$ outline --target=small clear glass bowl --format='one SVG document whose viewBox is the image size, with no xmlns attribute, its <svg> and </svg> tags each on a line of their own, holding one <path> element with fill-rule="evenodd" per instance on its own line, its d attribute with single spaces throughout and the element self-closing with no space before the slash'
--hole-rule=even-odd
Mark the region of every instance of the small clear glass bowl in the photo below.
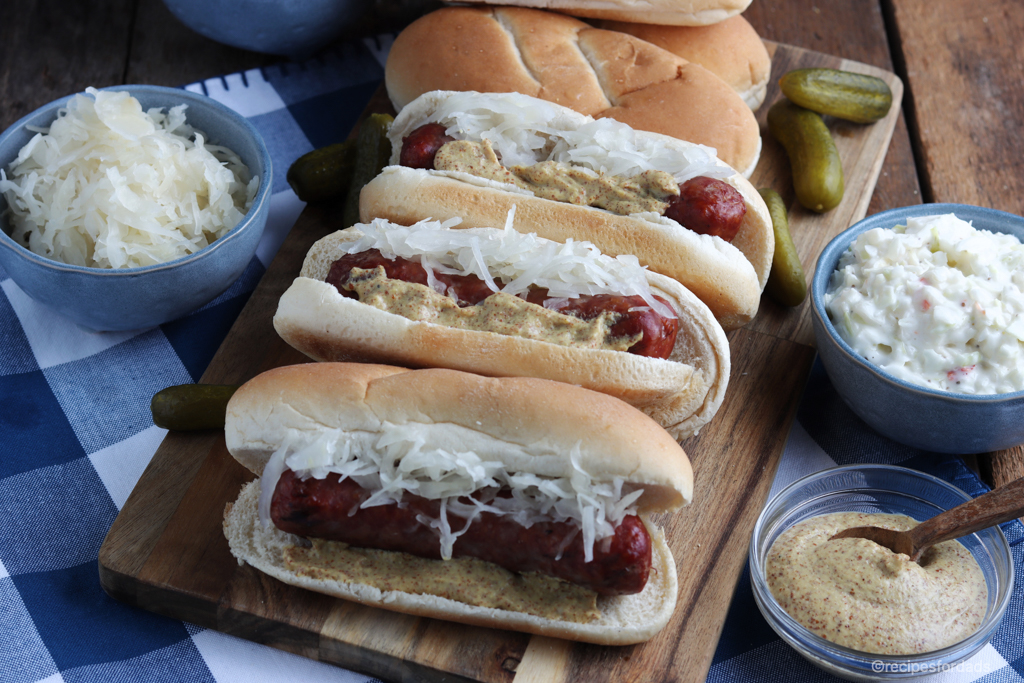
<svg viewBox="0 0 1024 683">
<path fill-rule="evenodd" d="M 851 511 L 903 514 L 922 521 L 971 499 L 968 494 L 936 477 L 906 468 L 884 465 L 854 465 L 825 470 L 800 479 L 781 491 L 767 504 L 757 520 L 751 539 L 749 561 L 753 592 L 757 605 L 773 630 L 808 661 L 836 676 L 857 681 L 910 679 L 951 670 L 980 651 L 989 641 L 1001 622 L 1011 596 L 1014 580 L 1014 569 L 1009 544 L 999 527 L 988 528 L 959 540 L 972 554 L 982 569 L 988 587 L 988 609 L 979 630 L 959 643 L 928 653 L 896 656 L 865 653 L 835 644 L 812 633 L 787 614 L 771 595 L 765 576 L 764 562 L 771 545 L 780 534 L 793 525 L 808 518 L 829 513 Z"/>
</svg>

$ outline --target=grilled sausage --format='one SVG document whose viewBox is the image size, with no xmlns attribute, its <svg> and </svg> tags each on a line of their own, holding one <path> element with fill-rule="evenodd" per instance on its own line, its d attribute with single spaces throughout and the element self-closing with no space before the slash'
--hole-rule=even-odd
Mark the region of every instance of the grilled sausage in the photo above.
<svg viewBox="0 0 1024 683">
<path fill-rule="evenodd" d="M 635 516 L 626 516 L 613 536 L 594 544 L 592 561 L 585 562 L 582 535 L 575 526 L 561 522 L 538 522 L 526 528 L 508 516 L 482 512 L 454 542 L 452 557 L 475 557 L 498 565 L 512 572 L 538 572 L 589 588 L 602 595 L 640 593 L 648 579 L 651 565 L 651 539 L 641 520 Z M 275 489 L 271 504 L 271 519 L 278 529 L 304 537 L 340 541 L 353 546 L 404 552 L 436 560 L 441 557 L 439 536 L 418 518 L 439 518 L 440 502 L 408 494 L 403 495 L 401 503 L 358 507 L 372 494 L 350 479 L 340 480 L 339 474 L 331 473 L 324 479 L 299 479 L 292 470 L 285 470 Z M 449 511 L 448 516 L 452 529 L 458 532 L 465 520 Z"/>
</svg>

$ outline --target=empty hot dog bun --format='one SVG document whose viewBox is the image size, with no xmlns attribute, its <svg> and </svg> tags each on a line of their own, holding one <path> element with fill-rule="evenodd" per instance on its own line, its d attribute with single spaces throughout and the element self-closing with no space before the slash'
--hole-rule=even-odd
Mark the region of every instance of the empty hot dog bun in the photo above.
<svg viewBox="0 0 1024 683">
<path fill-rule="evenodd" d="M 552 12 L 514 7 L 447 7 L 423 16 L 402 31 L 391 47 L 385 69 L 385 83 L 392 102 L 398 111 L 421 94 L 434 90 L 497 92 L 519 92 L 556 103 L 595 118 L 614 118 L 640 130 L 652 131 L 715 148 L 719 157 L 748 178 L 756 165 L 761 149 L 760 131 L 753 113 L 734 90 L 710 71 L 654 45 L 624 33 L 595 28 L 579 20 Z"/>
<path fill-rule="evenodd" d="M 739 14 L 749 6 L 751 0 L 468 0 L 472 2 L 482 2 L 487 4 L 520 6 L 552 10 L 574 16 L 632 22 L 685 26 L 702 26 L 717 23 Z"/>
<path fill-rule="evenodd" d="M 261 477 L 244 488 L 237 502 L 225 510 L 224 530 L 234 557 L 285 583 L 368 605 L 416 615 L 605 644 L 628 644 L 647 640 L 666 624 L 675 606 L 678 587 L 674 560 L 662 534 L 648 518 L 651 513 L 674 510 L 690 501 L 693 470 L 679 445 L 645 415 L 613 398 L 573 386 L 530 378 L 488 378 L 444 369 L 409 370 L 381 365 L 318 363 L 277 368 L 253 378 L 235 393 L 226 409 L 225 436 L 229 453 Z M 290 475 L 330 481 L 330 472 L 359 471 L 360 486 L 382 498 L 376 505 L 394 507 L 393 497 L 410 501 L 411 490 L 448 502 L 450 512 L 457 497 L 477 496 L 477 488 L 502 487 L 523 498 L 507 507 L 507 515 L 530 514 L 534 524 L 544 524 L 545 513 L 570 520 L 596 515 L 595 529 L 618 525 L 623 515 L 639 515 L 650 536 L 650 573 L 640 592 L 626 595 L 598 595 L 550 578 L 538 583 L 546 593 L 513 605 L 496 595 L 518 581 L 536 582 L 478 560 L 466 570 L 462 560 L 420 559 L 398 550 L 366 550 L 314 543 L 282 530 L 279 514 L 260 500 L 288 496 L 276 485 Z M 561 603 L 582 597 L 596 602 L 597 611 L 574 617 Z M 364 572 L 353 577 L 339 553 L 353 552 L 362 560 Z M 434 572 L 456 572 L 455 588 L 435 589 Z M 437 535 L 424 519 L 402 533 Z M 552 495 L 561 512 L 541 513 Z M 625 512 L 612 512 L 616 500 L 624 500 Z M 529 553 L 536 548 L 512 548 L 509 553 Z M 592 536 L 596 554 L 603 531 Z M 493 521 L 474 516 L 469 526 Z M 393 472 L 387 479 L 373 472 Z M 457 532 L 465 520 L 450 526 Z"/>
<path fill-rule="evenodd" d="M 500 226 L 513 205 L 517 206 L 516 228 L 558 241 L 587 240 L 609 255 L 632 254 L 652 270 L 679 281 L 706 304 L 726 330 L 742 326 L 755 317 L 774 254 L 774 234 L 765 203 L 751 184 L 704 147 L 654 133 L 638 131 L 613 120 L 596 120 L 555 104 L 517 93 L 435 92 L 423 94 L 398 114 L 390 131 L 393 163 L 362 190 L 359 213 L 364 222 L 377 216 L 407 225 L 426 218 L 443 219 L 460 217 L 461 227 Z M 404 138 L 425 124 L 439 122 L 456 140 L 489 141 L 504 166 L 535 164 L 553 160 L 624 179 L 651 170 L 667 172 L 680 184 L 695 177 L 711 177 L 734 189 L 744 215 L 731 242 L 711 234 L 699 234 L 671 218 L 648 211 L 625 216 L 600 208 L 541 198 L 529 190 L 459 171 L 399 167 Z"/>
<path fill-rule="evenodd" d="M 507 228 L 454 229 L 430 220 L 407 228 L 378 219 L 322 238 L 310 249 L 299 275 L 281 298 L 273 321 L 276 330 L 287 343 L 315 360 L 376 362 L 415 367 L 444 367 L 491 376 L 538 377 L 573 384 L 614 396 L 642 410 L 678 439 L 692 434 L 713 418 L 724 398 L 730 370 L 729 349 L 725 334 L 706 306 L 676 281 L 645 270 L 629 257 L 612 259 L 584 241 L 565 245 Z M 427 304 L 417 297 L 428 294 L 453 308 L 454 304 L 423 285 L 409 286 L 407 301 L 392 281 L 366 295 L 368 302 L 342 295 L 336 286 L 325 281 L 334 262 L 350 253 L 367 253 L 371 247 L 420 262 L 433 263 L 432 269 L 480 275 L 484 268 L 503 292 L 480 312 L 483 325 L 455 327 L 437 317 L 436 304 Z M 674 341 L 667 341 L 667 357 L 646 357 L 596 342 L 586 330 L 578 342 L 555 335 L 579 320 L 518 299 L 529 284 L 545 289 L 554 300 L 571 301 L 581 293 L 639 296 L 635 310 L 649 316 L 659 307 L 679 326 Z M 457 316 L 474 311 L 462 309 L 453 312 Z"/>
<path fill-rule="evenodd" d="M 603 21 L 598 24 L 600 28 L 626 33 L 658 46 L 691 62 L 703 66 L 731 86 L 753 111 L 764 102 L 771 69 L 771 57 L 756 31 L 744 17 L 737 15 L 717 23 L 704 26 L 670 26 L 653 23 L 639 23 L 620 21 Z"/>
</svg>

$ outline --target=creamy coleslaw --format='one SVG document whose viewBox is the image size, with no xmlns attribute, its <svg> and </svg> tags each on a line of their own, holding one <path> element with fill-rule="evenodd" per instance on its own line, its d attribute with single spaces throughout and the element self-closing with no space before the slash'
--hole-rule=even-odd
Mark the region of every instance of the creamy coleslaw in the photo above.
<svg viewBox="0 0 1024 683">
<path fill-rule="evenodd" d="M 952 214 L 908 218 L 906 225 L 871 230 L 861 234 L 841 258 L 831 279 L 823 302 L 840 336 L 867 360 L 900 379 L 929 388 L 968 394 L 999 394 L 1024 390 L 1024 246 L 1012 235 L 979 230 Z"/>
</svg>

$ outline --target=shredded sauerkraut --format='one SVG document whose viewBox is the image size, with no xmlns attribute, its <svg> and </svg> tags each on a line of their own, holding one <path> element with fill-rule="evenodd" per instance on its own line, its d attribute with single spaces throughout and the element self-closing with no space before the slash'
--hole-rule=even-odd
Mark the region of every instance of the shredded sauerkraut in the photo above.
<svg viewBox="0 0 1024 683">
<path fill-rule="evenodd" d="M 442 557 L 450 560 L 454 543 L 482 512 L 508 516 L 526 528 L 541 521 L 566 522 L 582 532 L 586 561 L 592 561 L 594 543 L 610 536 L 626 515 L 635 514 L 635 503 L 644 489 L 627 490 L 623 478 L 597 483 L 580 465 L 579 443 L 570 454 L 573 471 L 569 477 L 508 471 L 501 462 L 468 450 L 458 450 L 447 444 L 428 443 L 429 433 L 419 424 L 387 424 L 381 432 L 326 430 L 310 441 L 294 432 L 270 458 L 261 477 L 259 516 L 265 528 L 271 524 L 270 502 L 280 476 L 288 468 L 302 478 L 324 479 L 329 473 L 336 473 L 373 492 L 360 508 L 399 503 L 405 493 L 440 501 L 440 516 L 434 520 L 421 515 L 419 521 L 433 529 L 440 536 Z M 509 491 L 512 497 L 497 496 L 498 491 Z"/>
<path fill-rule="evenodd" d="M 0 168 L 0 189 L 9 205 L 6 213 L 15 240 L 39 255 L 69 264 L 105 268 L 139 267 L 166 262 L 201 250 L 238 224 L 250 207 L 260 183 L 232 150 L 206 143 L 204 134 L 186 124 L 184 105 L 144 112 L 139 102 L 126 92 L 100 91 L 88 87 L 86 95 L 75 95 L 49 128 L 38 132 L 21 150 L 6 172 Z"/>
<path fill-rule="evenodd" d="M 607 118 L 592 120 L 579 126 L 568 118 L 560 108 L 550 103 L 514 93 L 486 97 L 487 107 L 480 106 L 479 93 L 452 93 L 440 103 L 430 119 L 447 127 L 447 133 L 457 139 L 488 139 L 505 166 L 534 164 L 544 161 L 560 161 L 615 176 L 633 176 L 648 170 L 659 170 L 670 173 L 679 184 L 697 176 L 725 178 L 736 172 L 718 163 L 715 148 L 695 144 L 681 150 L 679 144 L 656 135 L 640 134 L 626 124 Z"/>
<path fill-rule="evenodd" d="M 378 249 L 385 258 L 399 257 L 419 262 L 426 268 L 429 286 L 443 294 L 449 294 L 445 285 L 435 278 L 434 273 L 475 275 L 487 283 L 491 291 L 501 291 L 514 296 L 525 296 L 531 286 L 547 289 L 550 298 L 546 303 L 550 306 L 562 299 L 576 298 L 583 294 L 617 294 L 625 296 L 638 295 L 655 310 L 666 317 L 675 318 L 676 312 L 654 297 L 647 279 L 647 272 L 634 255 L 607 256 L 587 241 L 568 240 L 561 243 L 539 237 L 534 233 L 519 233 L 512 227 L 516 209 L 512 206 L 503 229 L 487 228 L 454 229 L 461 219 L 455 218 L 443 222 L 424 220 L 410 226 L 395 225 L 383 219 L 353 226 L 363 234 L 346 248 L 349 254 Z"/>
</svg>

